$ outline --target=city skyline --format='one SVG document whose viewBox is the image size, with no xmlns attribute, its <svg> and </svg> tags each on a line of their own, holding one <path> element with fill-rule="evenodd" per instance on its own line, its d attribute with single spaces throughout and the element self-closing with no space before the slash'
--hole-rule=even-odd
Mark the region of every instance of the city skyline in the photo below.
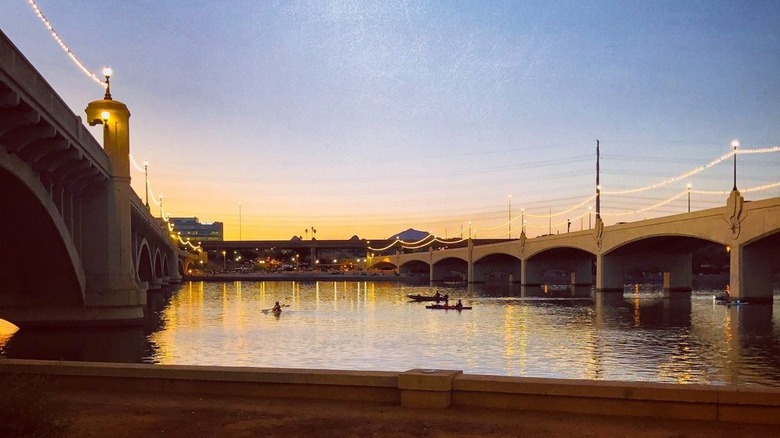
<svg viewBox="0 0 780 438">
<path fill-rule="evenodd" d="M 507 218 L 513 217 L 513 238 L 519 236 L 521 208 L 527 210 L 530 236 L 566 230 L 566 214 L 552 219 L 555 224 L 530 216 L 563 210 L 591 197 L 595 190 L 595 142 L 601 140 L 601 182 L 605 191 L 639 187 L 677 176 L 729 152 L 731 140 L 738 138 L 743 149 L 763 148 L 780 145 L 780 32 L 774 26 L 780 16 L 780 6 L 770 3 L 677 4 L 575 3 L 488 5 L 463 3 L 456 6 L 427 2 L 357 2 L 255 4 L 243 1 L 226 6 L 208 3 L 168 2 L 151 6 L 110 1 L 94 5 L 36 1 L 70 49 L 97 74 L 104 63 L 113 67 L 112 94 L 131 108 L 131 152 L 138 165 L 148 159 L 150 180 L 155 195 L 163 194 L 165 210 L 174 216 L 196 216 L 205 222 L 224 221 L 226 239 L 289 239 L 315 227 L 319 238 L 383 238 L 410 228 L 455 236 L 470 222 L 485 229 L 477 237 L 507 234 Z M 24 1 L 9 3 L 0 21 L 3 30 L 79 116 L 88 102 L 102 97 L 102 90 L 73 65 Z M 728 191 L 733 172 L 728 162 L 636 197 L 624 195 L 601 199 L 604 211 L 633 210 L 657 204 L 692 185 L 695 190 Z M 777 183 L 780 153 L 738 155 L 738 188 Z M 694 195 L 694 209 L 725 205 L 726 195 Z M 650 217 L 686 211 L 683 198 L 644 215 Z M 573 212 L 572 231 L 588 224 L 587 205 Z M 133 168 L 133 187 L 144 198 L 144 174 Z M 778 187 L 744 196 L 751 199 L 780 196 Z M 607 223 L 644 217 L 605 217 Z"/>
</svg>

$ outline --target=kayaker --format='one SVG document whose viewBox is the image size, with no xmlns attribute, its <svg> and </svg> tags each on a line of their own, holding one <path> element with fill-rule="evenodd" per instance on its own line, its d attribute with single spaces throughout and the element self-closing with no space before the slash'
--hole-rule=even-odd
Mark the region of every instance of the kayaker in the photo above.
<svg viewBox="0 0 780 438">
<path fill-rule="evenodd" d="M 445 306 L 448 306 L 449 296 L 450 295 L 446 294 L 443 297 L 444 303 L 445 301 Z"/>
<path fill-rule="evenodd" d="M 460 299 L 459 299 L 455 305 L 454 307 L 457 308 L 462 308 L 463 306 L 463 305 Z"/>
<path fill-rule="evenodd" d="M 279 302 L 277 301 L 271 310 L 275 313 L 281 312 L 281 306 Z"/>
<path fill-rule="evenodd" d="M 434 295 L 434 298 L 441 298 L 441 295 L 439 291 L 437 290 Z"/>
</svg>

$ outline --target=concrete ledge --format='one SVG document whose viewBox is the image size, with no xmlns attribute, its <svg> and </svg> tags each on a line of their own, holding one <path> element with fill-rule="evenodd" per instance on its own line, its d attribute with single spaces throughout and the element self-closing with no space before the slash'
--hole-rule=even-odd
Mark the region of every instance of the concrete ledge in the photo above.
<svg viewBox="0 0 780 438">
<path fill-rule="evenodd" d="M 549 379 L 478 375 L 465 375 L 459 370 L 434 370 L 416 369 L 401 373 L 395 372 L 235 367 L 218 367 L 72 362 L 0 359 L 0 382 L 9 375 L 45 375 L 61 390 L 75 389 L 250 396 L 270 398 L 294 398 L 326 401 L 339 400 L 397 404 L 412 408 L 445 408 L 449 406 L 607 415 L 632 416 L 769 424 L 780 424 L 780 388 L 751 388 L 726 386 L 687 385 L 628 382 Z"/>
<path fill-rule="evenodd" d="M 54 379 L 55 383 L 64 388 L 107 389 L 132 391 L 243 395 L 310 399 L 355 400 L 390 403 L 400 403 L 400 392 L 398 388 L 398 373 L 297 369 L 160 365 L 46 361 L 3 359 L 0 363 L 0 374 L 24 374 L 45 375 Z"/>
<path fill-rule="evenodd" d="M 637 416 L 699 420 L 745 422 L 768 424 L 780 424 L 780 388 L 746 388 L 727 386 L 684 385 L 635 382 L 568 380 L 472 375 L 460 375 L 453 382 L 452 405 L 458 406 L 520 410 L 546 410 L 564 412 L 606 415 Z"/>
<path fill-rule="evenodd" d="M 414 369 L 398 375 L 398 386 L 401 391 L 401 405 L 405 407 L 418 408 L 446 408 L 450 406 L 452 390 L 452 383 L 456 376 L 463 373 L 459 370 Z"/>
</svg>

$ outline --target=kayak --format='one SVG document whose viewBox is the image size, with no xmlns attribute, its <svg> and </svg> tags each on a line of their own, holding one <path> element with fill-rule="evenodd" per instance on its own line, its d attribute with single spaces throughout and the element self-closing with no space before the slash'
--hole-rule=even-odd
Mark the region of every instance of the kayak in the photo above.
<svg viewBox="0 0 780 438">
<path fill-rule="evenodd" d="M 410 294 L 405 296 L 411 300 L 420 302 L 427 301 L 434 301 L 436 302 L 445 301 L 445 300 L 443 296 L 435 297 L 437 296 L 427 296 L 416 294 L 414 295 Z"/>
<path fill-rule="evenodd" d="M 426 308 L 429 309 L 434 309 L 455 310 L 468 310 L 472 309 L 472 306 L 460 306 L 450 305 L 442 305 L 437 304 L 433 305 L 427 305 Z"/>
</svg>

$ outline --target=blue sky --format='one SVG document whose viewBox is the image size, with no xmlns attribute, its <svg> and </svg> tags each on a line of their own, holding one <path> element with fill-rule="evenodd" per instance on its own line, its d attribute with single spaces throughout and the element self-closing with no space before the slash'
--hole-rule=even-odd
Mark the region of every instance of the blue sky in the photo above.
<svg viewBox="0 0 780 438">
<path fill-rule="evenodd" d="M 441 234 L 454 233 L 469 222 L 484 228 L 480 236 L 506 234 L 510 198 L 513 215 L 561 211 L 589 197 L 595 190 L 595 139 L 601 140 L 603 190 L 632 188 L 674 177 L 728 152 L 731 139 L 738 138 L 743 149 L 780 146 L 780 2 L 671 1 L 515 2 L 341 1 L 36 1 L 70 49 L 93 71 L 112 65 L 112 94 L 131 109 L 131 151 L 137 162 L 148 160 L 153 191 L 164 194 L 166 210 L 177 216 L 197 216 L 204 221 L 225 221 L 227 238 L 238 238 L 239 202 L 243 238 L 289 238 L 314 225 L 318 238 L 385 237 L 410 227 Z M 24 0 L 6 0 L 0 13 L 0 26 L 78 114 L 103 92 L 68 60 Z M 604 213 L 645 208 L 675 195 L 691 183 L 695 190 L 730 190 L 732 167 L 726 162 L 688 179 L 632 196 L 603 196 Z M 739 187 L 744 188 L 780 181 L 780 152 L 739 156 Z M 658 209 L 631 216 L 605 217 L 607 223 L 682 212 L 687 208 L 682 198 Z M 693 195 L 693 209 L 723 206 L 726 196 Z M 548 219 L 528 219 L 530 235 L 547 233 Z M 780 188 L 744 194 L 750 200 L 780 195 Z M 553 218 L 555 225 L 588 213 L 584 208 Z M 142 194 L 144 175 L 135 172 L 133 185 Z"/>
</svg>

